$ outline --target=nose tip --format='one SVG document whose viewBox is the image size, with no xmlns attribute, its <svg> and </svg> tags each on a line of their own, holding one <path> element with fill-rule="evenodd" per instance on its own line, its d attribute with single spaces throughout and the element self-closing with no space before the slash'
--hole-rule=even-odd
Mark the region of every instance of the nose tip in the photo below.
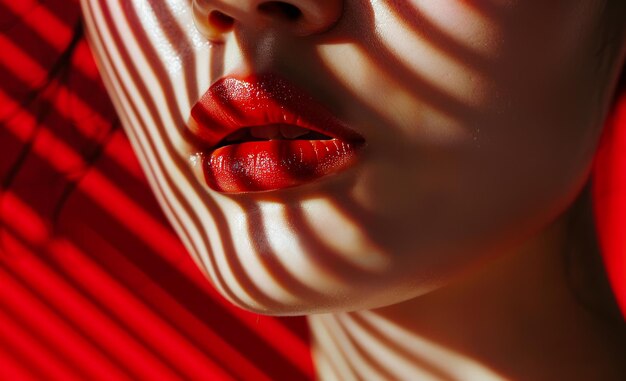
<svg viewBox="0 0 626 381">
<path fill-rule="evenodd" d="M 279 1 L 257 0 L 193 0 L 194 18 L 198 29 L 209 39 L 215 41 L 221 40 L 224 34 L 230 31 L 238 25 L 253 28 L 280 28 L 297 36 L 307 36 L 322 33 L 332 28 L 340 18 L 343 10 L 343 0 L 293 0 Z"/>
</svg>

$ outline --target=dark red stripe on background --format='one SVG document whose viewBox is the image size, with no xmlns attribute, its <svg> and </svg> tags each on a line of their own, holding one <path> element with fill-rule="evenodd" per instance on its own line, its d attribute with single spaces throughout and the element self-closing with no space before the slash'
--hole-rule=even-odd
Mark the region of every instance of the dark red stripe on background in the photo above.
<svg viewBox="0 0 626 381">
<path fill-rule="evenodd" d="M 122 359 L 130 363 L 135 368 L 139 366 L 142 376 L 153 380 L 155 376 L 170 376 L 165 378 L 176 378 L 171 371 L 166 370 L 163 365 L 172 369 L 181 368 L 175 373 L 187 373 L 186 377 L 197 378 L 205 374 L 223 374 L 222 378 L 226 378 L 225 373 L 192 348 L 174 331 L 166 324 L 161 323 L 158 317 L 143 307 L 143 302 L 136 301 L 125 288 L 99 267 L 83 253 L 68 242 L 59 241 L 47 244 L 46 256 L 40 259 L 30 258 L 28 274 L 39 270 L 40 274 L 29 283 L 37 283 L 42 279 L 49 279 L 53 284 L 38 292 L 46 295 L 56 288 L 74 286 L 58 294 L 68 296 L 77 291 L 80 295 L 71 299 L 78 299 L 77 306 L 83 308 L 70 308 L 65 300 L 57 298 L 56 303 L 66 305 L 61 311 L 79 310 L 89 324 L 97 324 L 107 336 L 108 342 L 115 339 L 124 341 L 124 347 L 117 350 Z M 73 314 L 74 321 L 82 321 L 83 316 Z M 134 340 L 123 340 L 126 334 L 132 336 Z M 135 341 L 142 346 L 134 345 Z M 81 284 L 87 285 L 81 288 Z M 21 267 L 28 265 L 24 263 Z"/>
</svg>

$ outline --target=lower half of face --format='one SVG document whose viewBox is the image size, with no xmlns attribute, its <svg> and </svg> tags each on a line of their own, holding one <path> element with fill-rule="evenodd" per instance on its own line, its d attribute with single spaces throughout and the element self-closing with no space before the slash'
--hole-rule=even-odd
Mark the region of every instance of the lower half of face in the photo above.
<svg viewBox="0 0 626 381">
<path fill-rule="evenodd" d="M 551 5 L 525 4 L 487 5 L 479 1 L 345 1 L 342 20 L 326 35 L 304 38 L 241 30 L 222 45 L 210 45 L 196 32 L 187 0 L 173 0 L 157 5 L 147 0 L 82 1 L 89 38 L 118 112 L 165 212 L 200 267 L 227 298 L 244 308 L 268 314 L 297 314 L 370 308 L 402 301 L 446 284 L 461 272 L 496 252 L 506 252 L 549 224 L 568 207 L 586 181 L 621 58 L 604 59 L 596 54 L 600 46 L 601 7 L 582 0 L 574 6 L 564 0 Z M 220 77 L 261 70 L 277 73 L 300 87 L 365 138 L 365 144 L 351 168 L 293 188 L 258 193 L 224 194 L 208 188 L 199 155 L 184 133 L 192 105 Z"/>
</svg>

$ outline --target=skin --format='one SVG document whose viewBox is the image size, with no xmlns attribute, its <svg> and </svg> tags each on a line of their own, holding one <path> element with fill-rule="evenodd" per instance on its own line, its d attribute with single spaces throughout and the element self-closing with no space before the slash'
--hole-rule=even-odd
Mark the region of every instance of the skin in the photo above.
<svg viewBox="0 0 626 381">
<path fill-rule="evenodd" d="M 276 9 L 260 13 L 257 1 L 231 0 L 112 1 L 82 0 L 87 29 L 113 100 L 164 210 L 200 267 L 227 298 L 244 308 L 266 314 L 320 314 L 311 318 L 316 343 L 314 351 L 323 378 L 360 379 L 358 358 L 367 359 L 363 347 L 398 359 L 401 343 L 369 342 L 353 330 L 363 318 L 376 327 L 394 326 L 425 346 L 406 348 L 410 365 L 403 371 L 379 370 L 383 379 L 421 374 L 438 380 L 462 377 L 454 369 L 474 369 L 477 378 L 556 379 L 590 379 L 599 374 L 615 380 L 624 375 L 618 360 L 623 348 L 606 327 L 582 307 L 568 286 L 562 258 L 576 234 L 569 229 L 575 199 L 583 210 L 590 197 L 583 191 L 624 60 L 626 43 L 621 33 L 607 46 L 607 15 L 602 1 L 366 0 L 286 1 L 302 11 L 301 19 L 289 20 Z M 240 76 L 269 71 L 279 73 L 305 90 L 365 138 L 368 147 L 354 168 L 310 185 L 276 192 L 236 195 L 221 195 L 206 187 L 194 149 L 182 134 L 192 106 L 214 81 L 225 76 Z M 226 23 L 209 18 L 213 11 L 229 16 Z M 332 330 L 343 332 L 343 339 L 328 341 Z M 438 359 L 427 358 L 435 346 L 443 351 Z M 332 351 L 346 355 L 338 366 Z M 578 229 L 592 233 L 592 222 Z"/>
</svg>

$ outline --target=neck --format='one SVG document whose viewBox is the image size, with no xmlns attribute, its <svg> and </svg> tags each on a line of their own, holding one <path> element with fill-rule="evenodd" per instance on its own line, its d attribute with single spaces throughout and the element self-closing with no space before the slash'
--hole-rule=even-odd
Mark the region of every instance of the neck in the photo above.
<svg viewBox="0 0 626 381">
<path fill-rule="evenodd" d="M 309 320 L 314 338 L 314 356 L 321 379 L 353 380 L 361 379 L 480 380 L 553 380 L 557 379 L 580 380 L 626 380 L 626 366 L 623 361 L 626 356 L 624 328 L 603 277 L 601 266 L 595 266 L 601 276 L 590 274 L 589 258 L 580 263 L 577 253 L 566 254 L 570 247 L 583 248 L 587 251 L 596 248 L 593 231 L 589 192 L 585 192 L 571 211 L 527 243 L 522 250 L 506 255 L 461 280 L 430 293 L 402 303 L 374 310 L 311 316 Z M 599 305 L 584 301 L 592 289 L 593 301 L 607 301 Z"/>
</svg>

